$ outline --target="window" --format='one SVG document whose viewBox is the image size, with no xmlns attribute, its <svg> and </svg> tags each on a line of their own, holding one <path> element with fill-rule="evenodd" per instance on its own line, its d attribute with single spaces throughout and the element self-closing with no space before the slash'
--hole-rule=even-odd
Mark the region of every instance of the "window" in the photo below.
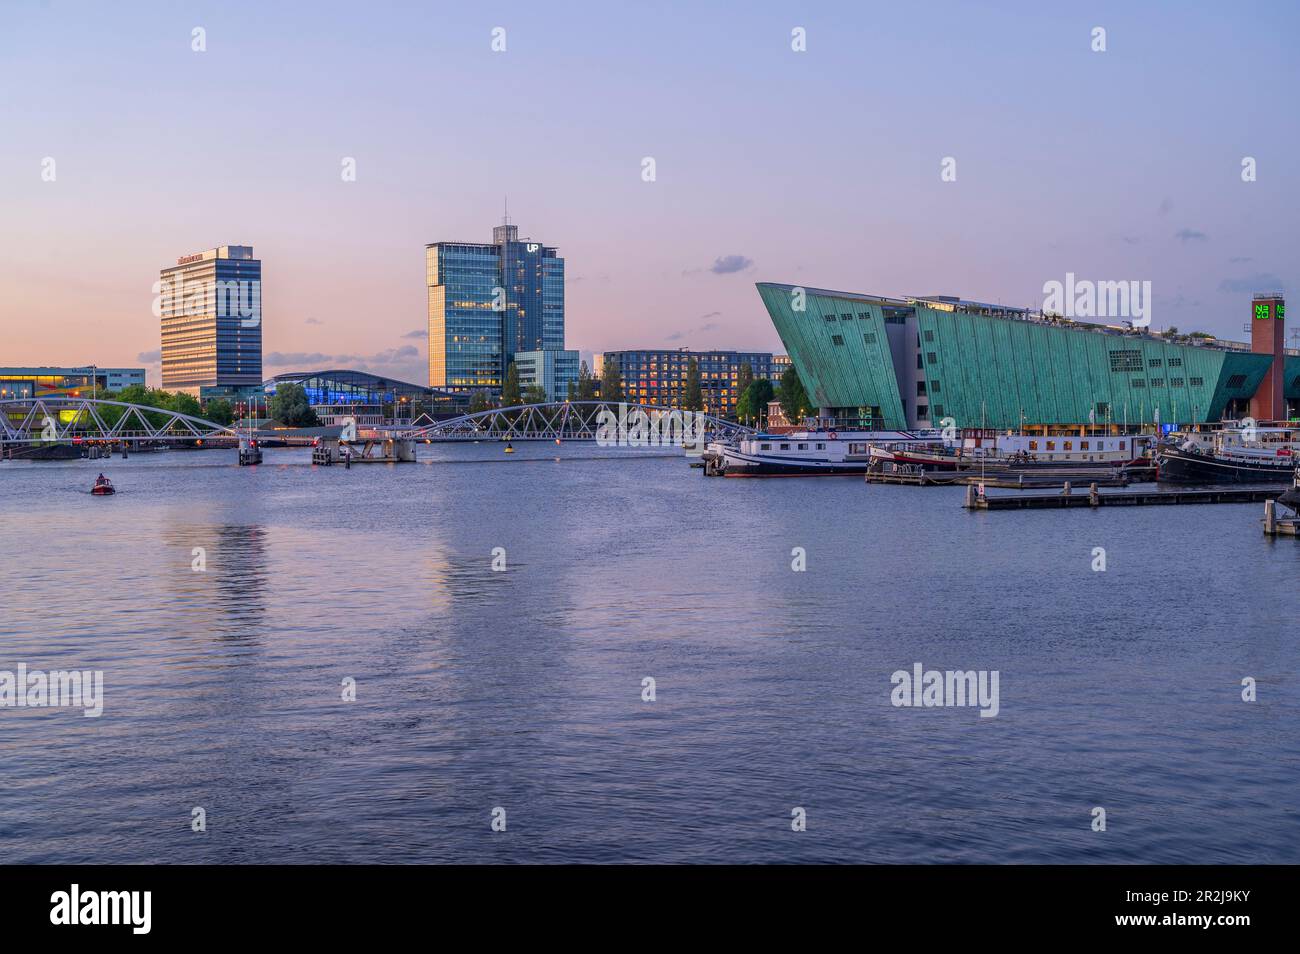
<svg viewBox="0 0 1300 954">
<path fill-rule="evenodd" d="M 1190 386 L 1195 387 L 1202 387 L 1204 383 L 1203 378 L 1194 376 L 1189 379 Z"/>
<path fill-rule="evenodd" d="M 942 418 L 944 414 L 943 406 L 936 404 L 934 407 L 934 412 L 937 417 Z"/>
<path fill-rule="evenodd" d="M 923 369 L 923 364 L 922 355 L 918 352 L 916 366 L 918 370 Z"/>
<path fill-rule="evenodd" d="M 1100 402 L 1095 405 L 1095 416 L 1098 418 L 1103 418 L 1108 414 L 1110 410 L 1108 402 Z"/>
<path fill-rule="evenodd" d="M 1246 378 L 1244 374 L 1235 374 L 1230 377 L 1227 382 L 1226 387 L 1230 389 L 1239 389 L 1244 385 Z"/>
<path fill-rule="evenodd" d="M 937 354 L 934 352 L 927 352 L 926 357 L 926 362 L 932 365 L 937 363 Z"/>
<path fill-rule="evenodd" d="M 1056 441 L 1046 441 L 1046 450 L 1051 451 L 1055 450 L 1056 446 Z"/>
<path fill-rule="evenodd" d="M 843 336 L 839 335 L 832 335 L 832 343 L 837 346 L 843 346 L 845 342 Z"/>
<path fill-rule="evenodd" d="M 941 390 L 940 382 L 937 380 L 932 380 L 929 384 L 929 388 L 932 393 L 939 393 Z"/>
<path fill-rule="evenodd" d="M 917 404 L 916 412 L 918 419 L 928 419 L 929 411 L 928 406 L 923 404 Z"/>
<path fill-rule="evenodd" d="M 934 334 L 932 330 L 925 330 L 923 334 L 925 342 L 930 343 L 934 341 Z"/>
<path fill-rule="evenodd" d="M 1080 450 L 1085 451 L 1090 450 L 1090 442 L 1087 440 L 1080 440 Z"/>
<path fill-rule="evenodd" d="M 1121 372 L 1142 370 L 1143 364 L 1141 351 L 1133 349 L 1123 349 L 1109 351 L 1110 368 L 1112 372 Z"/>
<path fill-rule="evenodd" d="M 1131 379 L 1131 387 L 1135 389 L 1143 389 L 1146 387 L 1146 383 L 1144 379 Z"/>
<path fill-rule="evenodd" d="M 926 389 L 926 383 L 923 381 L 916 381 L 916 392 L 917 396 L 925 396 L 927 392 Z"/>
<path fill-rule="evenodd" d="M 800 450 L 807 450 L 809 446 L 805 443 L 799 443 L 797 449 Z"/>
<path fill-rule="evenodd" d="M 856 317 L 860 320 L 870 320 L 871 316 L 869 312 L 858 312 Z"/>
<path fill-rule="evenodd" d="M 873 331 L 872 333 L 864 333 L 863 338 L 865 344 L 871 345 L 876 343 L 876 335 Z"/>
<path fill-rule="evenodd" d="M 853 319 L 853 315 L 850 313 L 840 313 L 840 321 L 849 321 Z"/>
<path fill-rule="evenodd" d="M 1029 451 L 1038 451 L 1038 440 L 1029 440 Z"/>
<path fill-rule="evenodd" d="M 1067 451 L 1071 451 L 1073 448 L 1073 441 L 1063 441 L 1063 450 Z"/>
<path fill-rule="evenodd" d="M 818 450 L 824 450 L 826 446 L 825 443 L 818 443 L 816 446 Z"/>
<path fill-rule="evenodd" d="M 1184 386 L 1184 378 L 1180 377 L 1171 377 L 1169 380 L 1169 387 L 1180 387 Z"/>
<path fill-rule="evenodd" d="M 1172 357 L 1168 359 L 1167 363 L 1169 367 L 1181 367 L 1183 362 L 1181 357 Z"/>
<path fill-rule="evenodd" d="M 771 450 L 771 443 L 764 443 L 760 445 L 760 450 Z"/>
<path fill-rule="evenodd" d="M 787 443 L 783 443 L 781 444 L 780 445 L 780 449 L 783 450 L 789 450 L 791 446 Z"/>
<path fill-rule="evenodd" d="M 1164 385 L 1164 378 L 1152 378 L 1150 384 L 1152 388 L 1163 387 Z"/>
<path fill-rule="evenodd" d="M 1162 359 L 1158 358 L 1150 358 L 1147 365 L 1151 368 L 1157 368 L 1162 366 Z"/>
<path fill-rule="evenodd" d="M 830 322 L 835 322 L 837 319 L 835 314 L 827 314 L 823 316 L 825 321 Z"/>
</svg>

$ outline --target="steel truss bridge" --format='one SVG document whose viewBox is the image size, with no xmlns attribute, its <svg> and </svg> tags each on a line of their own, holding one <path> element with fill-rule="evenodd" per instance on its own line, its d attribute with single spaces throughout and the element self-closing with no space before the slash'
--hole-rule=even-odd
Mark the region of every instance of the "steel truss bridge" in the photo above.
<svg viewBox="0 0 1300 954">
<path fill-rule="evenodd" d="M 363 434 L 428 441 L 477 440 L 538 440 L 587 441 L 610 438 L 619 446 L 636 446 L 639 440 L 651 440 L 660 445 L 732 440 L 755 433 L 754 429 L 707 414 L 657 406 L 596 401 L 576 401 L 526 405 L 494 409 L 465 415 L 416 428 L 389 427 L 366 429 Z"/>
<path fill-rule="evenodd" d="M 235 442 L 249 436 L 230 427 L 170 410 L 106 400 L 48 396 L 0 401 L 0 444 L 71 443 L 144 443 L 190 441 Z"/>
</svg>

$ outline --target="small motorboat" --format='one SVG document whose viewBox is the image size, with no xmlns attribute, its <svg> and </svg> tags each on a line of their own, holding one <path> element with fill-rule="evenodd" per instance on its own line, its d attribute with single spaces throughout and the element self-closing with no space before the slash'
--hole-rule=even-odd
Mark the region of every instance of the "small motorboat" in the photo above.
<svg viewBox="0 0 1300 954">
<path fill-rule="evenodd" d="M 90 492 L 93 495 L 112 495 L 116 492 L 110 480 L 101 473 L 97 478 Z"/>
</svg>

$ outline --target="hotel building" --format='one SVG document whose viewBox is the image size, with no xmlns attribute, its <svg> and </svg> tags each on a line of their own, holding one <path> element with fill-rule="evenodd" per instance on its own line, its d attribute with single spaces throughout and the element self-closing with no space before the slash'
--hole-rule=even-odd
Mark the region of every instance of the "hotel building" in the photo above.
<svg viewBox="0 0 1300 954">
<path fill-rule="evenodd" d="M 252 246 L 223 246 L 179 258 L 176 265 L 160 270 L 158 311 L 161 322 L 162 388 L 190 393 L 202 397 L 231 396 L 262 385 L 262 308 L 261 261 L 254 258 Z"/>
</svg>

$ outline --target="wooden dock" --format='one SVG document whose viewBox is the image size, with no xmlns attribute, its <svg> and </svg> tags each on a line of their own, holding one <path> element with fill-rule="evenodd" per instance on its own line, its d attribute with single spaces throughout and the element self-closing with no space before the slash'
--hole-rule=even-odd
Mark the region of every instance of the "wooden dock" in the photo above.
<svg viewBox="0 0 1300 954">
<path fill-rule="evenodd" d="M 1134 506 L 1238 503 L 1257 503 L 1275 499 L 1284 492 L 1284 488 L 1247 488 L 1225 487 L 1220 489 L 1134 491 L 1119 491 L 1102 494 L 1094 484 L 1084 493 L 1073 493 L 1068 485 L 1061 493 L 1048 495 L 979 495 L 975 486 L 968 486 L 964 507 L 969 510 L 1053 509 L 1074 507 Z"/>
<path fill-rule="evenodd" d="M 1086 481 L 1101 487 L 1126 487 L 1133 480 L 1127 473 L 1111 471 L 1100 475 L 1095 471 L 1066 470 L 1000 471 L 981 474 L 976 471 L 937 471 L 922 469 L 910 470 L 896 469 L 868 470 L 865 477 L 867 483 L 925 486 L 983 485 L 987 488 L 1025 490 L 1046 489 L 1063 489 L 1067 484 Z"/>
</svg>

